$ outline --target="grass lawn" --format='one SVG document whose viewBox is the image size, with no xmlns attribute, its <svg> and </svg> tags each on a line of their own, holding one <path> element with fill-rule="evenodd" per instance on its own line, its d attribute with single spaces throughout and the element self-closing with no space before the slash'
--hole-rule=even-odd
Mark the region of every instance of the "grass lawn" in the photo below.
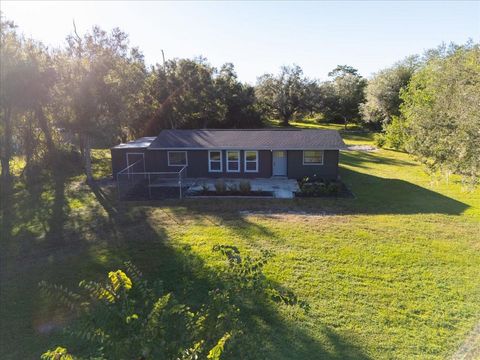
<svg viewBox="0 0 480 360">
<path fill-rule="evenodd" d="M 269 249 L 274 254 L 266 267 L 267 276 L 279 286 L 291 290 L 311 308 L 306 312 L 298 306 L 252 304 L 250 311 L 242 313 L 253 349 L 237 359 L 446 359 L 454 353 L 480 319 L 480 189 L 470 192 L 463 191 L 457 178 L 432 182 L 419 165 L 404 153 L 387 150 L 375 152 L 344 152 L 341 156 L 341 176 L 355 194 L 355 199 L 238 200 L 192 200 L 143 203 L 118 203 L 113 189 L 102 187 L 92 189 L 85 185 L 83 176 L 76 167 L 65 164 L 55 176 L 46 174 L 29 182 L 17 181 L 9 199 L 3 199 L 0 307 L 0 359 L 35 359 L 48 347 L 69 343 L 58 329 L 69 322 L 69 315 L 41 297 L 36 286 L 41 279 L 74 287 L 82 279 L 100 279 L 130 259 L 150 278 L 163 278 L 166 288 L 179 293 L 186 282 L 195 289 L 195 296 L 187 299 L 194 307 L 214 284 L 207 282 L 208 274 L 223 266 L 223 259 L 211 249 L 216 244 L 235 244 L 243 253 L 256 254 L 262 249 Z M 101 177 L 109 173 L 108 151 L 95 151 L 95 174 Z M 344 139 L 350 144 L 371 143 L 371 133 L 343 132 Z"/>
</svg>

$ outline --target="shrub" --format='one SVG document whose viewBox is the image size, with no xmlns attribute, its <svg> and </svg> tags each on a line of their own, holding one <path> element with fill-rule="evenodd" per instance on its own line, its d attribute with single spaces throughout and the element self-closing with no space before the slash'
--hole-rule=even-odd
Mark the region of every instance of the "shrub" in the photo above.
<svg viewBox="0 0 480 360">
<path fill-rule="evenodd" d="M 227 343 L 233 342 L 243 352 L 250 344 L 249 334 L 244 333 L 245 326 L 238 314 L 246 308 L 251 310 L 252 301 L 270 301 L 291 306 L 297 306 L 308 312 L 309 305 L 287 289 L 279 288 L 264 275 L 263 268 L 272 254 L 264 249 L 259 257 L 243 256 L 237 247 L 229 245 L 216 245 L 212 250 L 222 254 L 227 263 L 222 270 L 212 275 L 212 280 L 218 282 L 213 290 L 208 291 L 207 301 L 195 310 L 177 300 L 172 292 L 166 292 L 161 281 L 147 282 L 137 268 L 130 263 L 125 263 L 125 271 L 119 270 L 110 272 L 103 282 L 87 281 L 80 281 L 78 293 L 63 287 L 42 282 L 40 286 L 43 292 L 52 299 L 65 305 L 78 315 L 67 330 L 67 334 L 75 336 L 81 356 L 71 355 L 65 347 L 57 347 L 44 353 L 41 360 L 105 359 L 142 359 L 146 360 L 161 359 L 206 359 L 219 360 L 228 354 Z"/>
<path fill-rule="evenodd" d="M 125 263 L 125 272 L 119 270 L 109 273 L 105 282 L 81 281 L 79 285 L 80 292 L 76 293 L 61 286 L 48 284 L 44 282 L 40 284 L 42 290 L 51 298 L 61 302 L 77 313 L 78 317 L 67 331 L 80 341 L 86 358 L 93 359 L 175 359 L 179 358 L 186 359 L 206 358 L 208 354 L 213 354 L 218 360 L 224 350 L 225 343 L 232 335 L 230 325 L 235 324 L 238 312 L 233 305 L 231 312 L 224 304 L 225 296 L 221 293 L 209 292 L 211 302 L 204 305 L 197 311 L 193 311 L 186 305 L 179 302 L 173 293 L 164 292 L 161 281 L 150 283 L 145 280 L 139 270 L 130 263 Z M 41 358 L 47 360 L 59 359 L 72 360 L 76 357 L 69 354 L 66 348 L 58 347 L 44 353 Z M 189 357 L 181 356 L 188 353 Z"/>
<path fill-rule="evenodd" d="M 327 185 L 327 190 L 328 194 L 333 195 L 337 195 L 340 193 L 341 189 L 341 184 L 338 182 L 332 182 Z"/>
<path fill-rule="evenodd" d="M 407 140 L 407 136 L 404 122 L 405 121 L 398 117 L 394 116 L 393 115 L 391 123 L 385 126 L 385 137 L 387 145 L 392 148 L 396 150 L 404 150 Z"/>
<path fill-rule="evenodd" d="M 241 180 L 239 184 L 239 189 L 241 193 L 246 194 L 250 193 L 251 191 L 251 186 L 250 181 L 246 180 Z"/>
<path fill-rule="evenodd" d="M 207 193 L 209 190 L 209 186 L 207 185 L 209 184 L 203 183 L 202 182 L 201 187 L 203 193 Z"/>
<path fill-rule="evenodd" d="M 300 192 L 300 196 L 311 197 L 316 197 L 328 195 L 336 195 L 340 193 L 342 188 L 341 183 L 337 182 L 330 182 L 328 183 L 323 180 L 318 180 L 312 182 L 310 178 L 304 178 L 299 182 Z"/>
<path fill-rule="evenodd" d="M 226 192 L 227 191 L 227 187 L 225 181 L 222 179 L 217 179 L 215 182 L 215 188 L 216 192 L 222 194 Z"/>
<path fill-rule="evenodd" d="M 385 134 L 381 133 L 376 133 L 374 136 L 374 142 L 376 146 L 381 148 L 385 146 L 386 142 L 386 138 Z"/>
<path fill-rule="evenodd" d="M 227 190 L 231 192 L 237 192 L 238 190 L 238 188 L 236 184 L 234 182 L 233 184 L 227 185 Z"/>
</svg>

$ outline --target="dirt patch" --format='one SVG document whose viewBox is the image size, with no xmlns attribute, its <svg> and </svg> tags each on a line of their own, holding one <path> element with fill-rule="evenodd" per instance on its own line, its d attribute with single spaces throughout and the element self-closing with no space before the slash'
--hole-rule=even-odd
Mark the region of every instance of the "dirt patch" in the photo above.
<svg viewBox="0 0 480 360">
<path fill-rule="evenodd" d="M 458 350 L 452 357 L 452 360 L 476 360 L 480 359 L 480 321 L 474 328 L 465 341 Z"/>
<path fill-rule="evenodd" d="M 351 145 L 353 146 L 348 146 L 348 149 L 354 151 L 373 152 L 375 152 L 379 150 L 377 147 L 370 145 Z"/>
<path fill-rule="evenodd" d="M 315 220 L 325 220 L 333 216 L 342 215 L 336 213 L 324 211 L 318 212 L 294 211 L 287 210 L 285 211 L 239 211 L 239 214 L 244 217 L 249 217 L 264 218 L 280 220 L 285 221 L 292 221 Z"/>
</svg>

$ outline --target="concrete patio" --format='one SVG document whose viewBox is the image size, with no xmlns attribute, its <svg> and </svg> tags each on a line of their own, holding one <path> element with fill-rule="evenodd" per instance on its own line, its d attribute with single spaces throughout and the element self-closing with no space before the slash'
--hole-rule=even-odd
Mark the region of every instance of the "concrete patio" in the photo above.
<svg viewBox="0 0 480 360">
<path fill-rule="evenodd" d="M 226 185 L 230 186 L 234 185 L 238 187 L 242 180 L 249 181 L 251 186 L 252 191 L 263 191 L 272 192 L 275 198 L 281 198 L 288 199 L 296 197 L 294 193 L 299 190 L 297 181 L 293 179 L 281 178 L 271 178 L 265 179 L 261 179 L 223 179 Z M 206 178 L 204 179 L 185 179 L 185 184 L 188 184 L 188 191 L 201 191 L 204 187 L 208 187 L 208 190 L 215 191 L 215 183 L 217 179 L 210 179 Z"/>
</svg>

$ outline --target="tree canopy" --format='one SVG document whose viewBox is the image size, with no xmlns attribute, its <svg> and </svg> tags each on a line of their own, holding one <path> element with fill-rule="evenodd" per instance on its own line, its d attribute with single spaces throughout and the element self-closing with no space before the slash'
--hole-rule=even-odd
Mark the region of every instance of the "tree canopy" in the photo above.
<svg viewBox="0 0 480 360">
<path fill-rule="evenodd" d="M 479 45 L 468 44 L 455 50 L 444 57 L 434 57 L 420 70 L 414 74 L 408 86 L 401 96 L 403 103 L 401 107 L 401 112 L 407 137 L 406 149 L 413 154 L 433 172 L 439 171 L 456 173 L 462 175 L 464 180 L 472 185 L 478 183 L 480 178 L 480 152 L 478 148 L 480 141 L 480 50 Z"/>
</svg>

